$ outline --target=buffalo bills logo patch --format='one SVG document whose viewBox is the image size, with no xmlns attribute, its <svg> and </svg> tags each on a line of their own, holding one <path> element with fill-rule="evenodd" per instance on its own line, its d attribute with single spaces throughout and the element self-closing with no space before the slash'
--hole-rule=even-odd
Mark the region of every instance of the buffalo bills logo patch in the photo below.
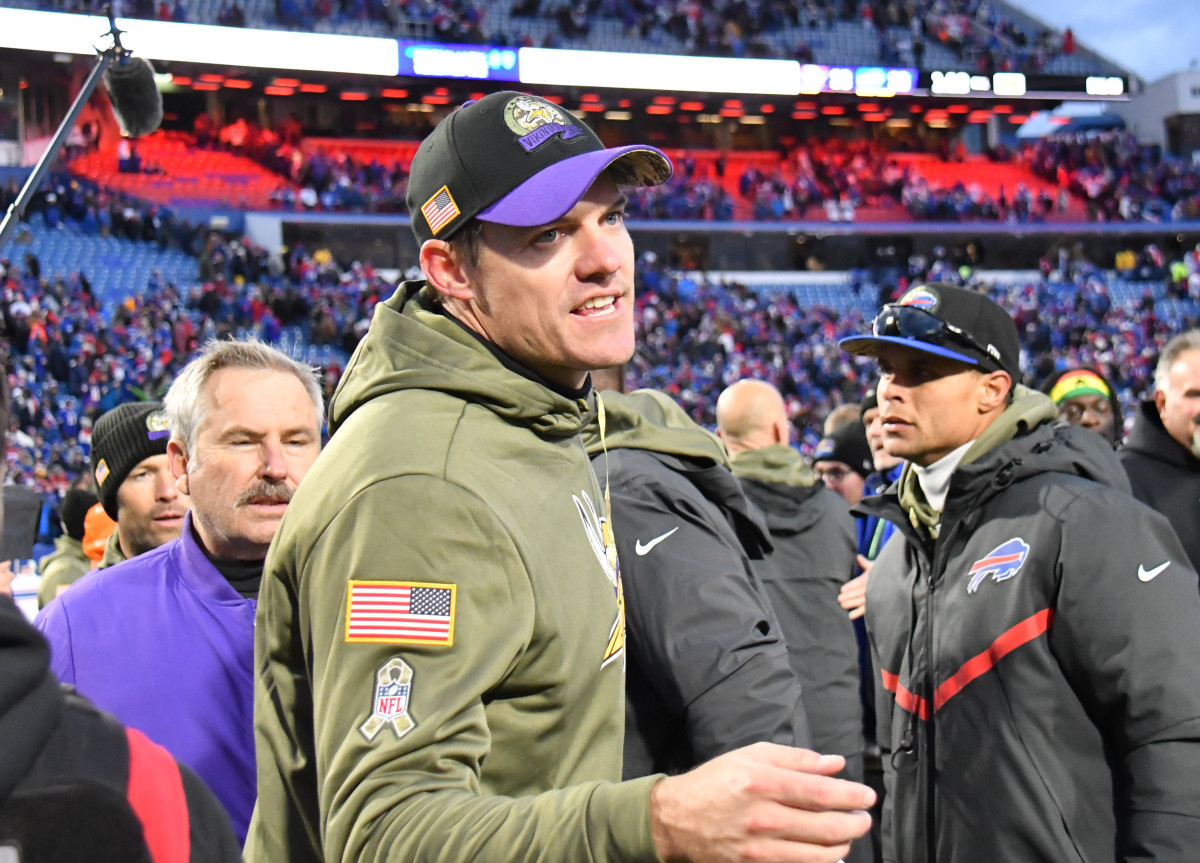
<svg viewBox="0 0 1200 863">
<path fill-rule="evenodd" d="M 1030 546 L 1022 538 L 1016 537 L 1001 544 L 971 566 L 969 572 L 970 580 L 967 586 L 968 593 L 974 593 L 986 577 L 991 576 L 994 581 L 999 582 L 1009 579 L 1016 575 L 1028 557 Z"/>
<path fill-rule="evenodd" d="M 931 312 L 935 311 L 938 304 L 938 297 L 931 291 L 923 287 L 912 289 L 902 296 L 898 303 L 899 305 L 908 306 L 912 306 L 923 310 Z"/>
</svg>

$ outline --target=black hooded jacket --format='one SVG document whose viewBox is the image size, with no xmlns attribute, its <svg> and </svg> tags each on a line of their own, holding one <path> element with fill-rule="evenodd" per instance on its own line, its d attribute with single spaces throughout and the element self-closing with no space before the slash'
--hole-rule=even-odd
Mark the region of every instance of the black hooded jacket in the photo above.
<svg viewBox="0 0 1200 863">
<path fill-rule="evenodd" d="M 613 525 L 625 594 L 628 655 L 624 778 L 684 771 L 723 753 L 758 741 L 812 746 L 799 683 L 790 666 L 786 642 L 762 584 L 750 564 L 771 550 L 767 528 L 730 470 L 724 447 L 714 436 L 694 423 L 666 396 L 649 390 L 624 395 L 603 393 L 607 431 L 602 443 L 597 420 L 584 430 L 584 440 L 601 485 L 610 487 Z"/>
<path fill-rule="evenodd" d="M 901 863 L 984 861 L 991 863 L 1113 863 L 1117 861 L 1196 861 L 1200 837 L 1200 583 L 1167 520 L 1129 496 L 1116 456 L 1099 435 L 1060 423 L 1044 423 L 992 448 L 953 473 L 936 541 L 911 522 L 896 493 L 905 480 L 859 507 L 895 522 L 900 530 L 875 562 L 868 588 L 867 623 L 880 677 L 879 728 L 888 792 L 883 821 L 884 859 Z"/>
<path fill-rule="evenodd" d="M 59 685 L 49 671 L 49 647 L 8 597 L 0 596 L 0 849 L 11 849 L 20 863 L 230 863 L 241 858 L 227 814 L 195 774 L 176 763 L 164 749 Z"/>
<path fill-rule="evenodd" d="M 1130 434 L 1118 456 L 1128 476 L 1134 496 L 1165 516 L 1171 524 L 1183 545 L 1194 568 L 1200 569 L 1200 461 L 1165 430 L 1154 401 L 1144 400 L 1140 405 Z"/>
<path fill-rule="evenodd" d="M 817 481 L 797 450 L 779 445 L 740 453 L 733 460 L 733 469 L 750 501 L 764 513 L 774 549 L 766 560 L 751 562 L 761 578 L 784 632 L 793 669 L 801 683 L 803 700 L 815 747 L 818 752 L 854 756 L 862 752 L 862 721 L 857 640 L 852 622 L 837 601 L 840 589 L 855 573 L 856 543 L 854 521 L 843 498 Z"/>
</svg>

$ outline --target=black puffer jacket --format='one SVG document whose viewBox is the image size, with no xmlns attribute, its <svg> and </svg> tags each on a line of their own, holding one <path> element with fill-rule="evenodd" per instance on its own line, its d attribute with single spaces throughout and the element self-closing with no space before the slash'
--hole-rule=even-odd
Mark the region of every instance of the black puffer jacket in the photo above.
<svg viewBox="0 0 1200 863">
<path fill-rule="evenodd" d="M 765 561 L 753 561 L 782 627 L 792 667 L 801 683 L 802 697 L 815 748 L 818 752 L 856 756 L 862 751 L 862 713 L 859 678 L 858 647 L 853 624 L 837 601 L 841 586 L 855 574 L 856 543 L 854 521 L 843 498 L 817 482 L 798 451 L 788 446 L 779 445 L 737 454 L 732 467 L 750 501 L 764 513 L 774 549 Z"/>
<path fill-rule="evenodd" d="M 1106 442 L 1092 432 L 1050 422 L 1014 437 L 954 472 L 936 542 L 910 523 L 893 490 L 860 505 L 897 523 L 902 539 L 891 540 L 875 564 L 868 587 L 867 622 L 880 673 L 879 730 L 889 791 L 884 816 L 885 860 L 913 863 L 984 861 L 991 863 L 1108 863 L 1138 860 L 1194 862 L 1200 850 L 1200 583 L 1168 522 L 1127 494 L 1124 473 Z"/>
<path fill-rule="evenodd" d="M 799 683 L 789 663 L 788 648 L 768 597 L 751 563 L 771 550 L 768 532 L 760 514 L 750 506 L 718 439 L 694 423 L 664 394 L 644 390 L 626 395 L 603 393 L 608 434 L 601 443 L 598 420 L 585 429 L 584 440 L 600 482 L 610 486 L 613 526 L 624 586 L 628 658 L 624 760 L 624 778 L 684 771 L 725 752 L 760 741 L 808 747 L 812 745 Z"/>
</svg>

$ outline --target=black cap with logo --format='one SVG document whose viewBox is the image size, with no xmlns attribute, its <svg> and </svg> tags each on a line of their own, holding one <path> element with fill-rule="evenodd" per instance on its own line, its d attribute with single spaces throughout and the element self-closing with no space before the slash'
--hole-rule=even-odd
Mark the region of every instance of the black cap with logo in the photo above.
<svg viewBox="0 0 1200 863">
<path fill-rule="evenodd" d="M 882 344 L 894 344 L 956 360 L 985 370 L 1006 372 L 1014 383 L 1018 381 L 1020 345 L 1016 326 L 1008 312 L 984 294 L 950 285 L 928 284 L 911 288 L 897 302 L 883 306 L 875 318 L 871 335 L 848 337 L 839 341 L 839 346 L 851 353 L 875 356 Z"/>
<path fill-rule="evenodd" d="M 660 150 L 641 144 L 606 149 L 594 132 L 566 110 L 542 98 L 513 91 L 502 91 L 466 104 L 446 117 L 420 145 L 411 165 L 407 202 L 418 244 L 433 238 L 448 239 L 474 218 L 506 225 L 528 227 L 551 223 L 572 209 L 600 174 L 615 163 L 620 172 L 617 180 L 624 185 L 656 186 L 671 178 L 671 163 Z"/>
</svg>

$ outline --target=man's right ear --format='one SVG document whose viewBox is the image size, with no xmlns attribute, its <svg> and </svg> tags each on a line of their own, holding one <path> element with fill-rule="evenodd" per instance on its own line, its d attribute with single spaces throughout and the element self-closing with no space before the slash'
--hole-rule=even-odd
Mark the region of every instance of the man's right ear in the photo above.
<svg viewBox="0 0 1200 863">
<path fill-rule="evenodd" d="M 466 302 L 474 298 L 471 279 L 463 266 L 447 242 L 442 240 L 430 239 L 422 244 L 419 255 L 419 263 L 430 286 L 443 296 Z"/>
<path fill-rule="evenodd" d="M 168 441 L 167 449 L 168 467 L 173 477 L 176 488 L 180 494 L 190 496 L 190 488 L 187 453 L 185 448 L 180 440 L 173 438 Z"/>
</svg>

